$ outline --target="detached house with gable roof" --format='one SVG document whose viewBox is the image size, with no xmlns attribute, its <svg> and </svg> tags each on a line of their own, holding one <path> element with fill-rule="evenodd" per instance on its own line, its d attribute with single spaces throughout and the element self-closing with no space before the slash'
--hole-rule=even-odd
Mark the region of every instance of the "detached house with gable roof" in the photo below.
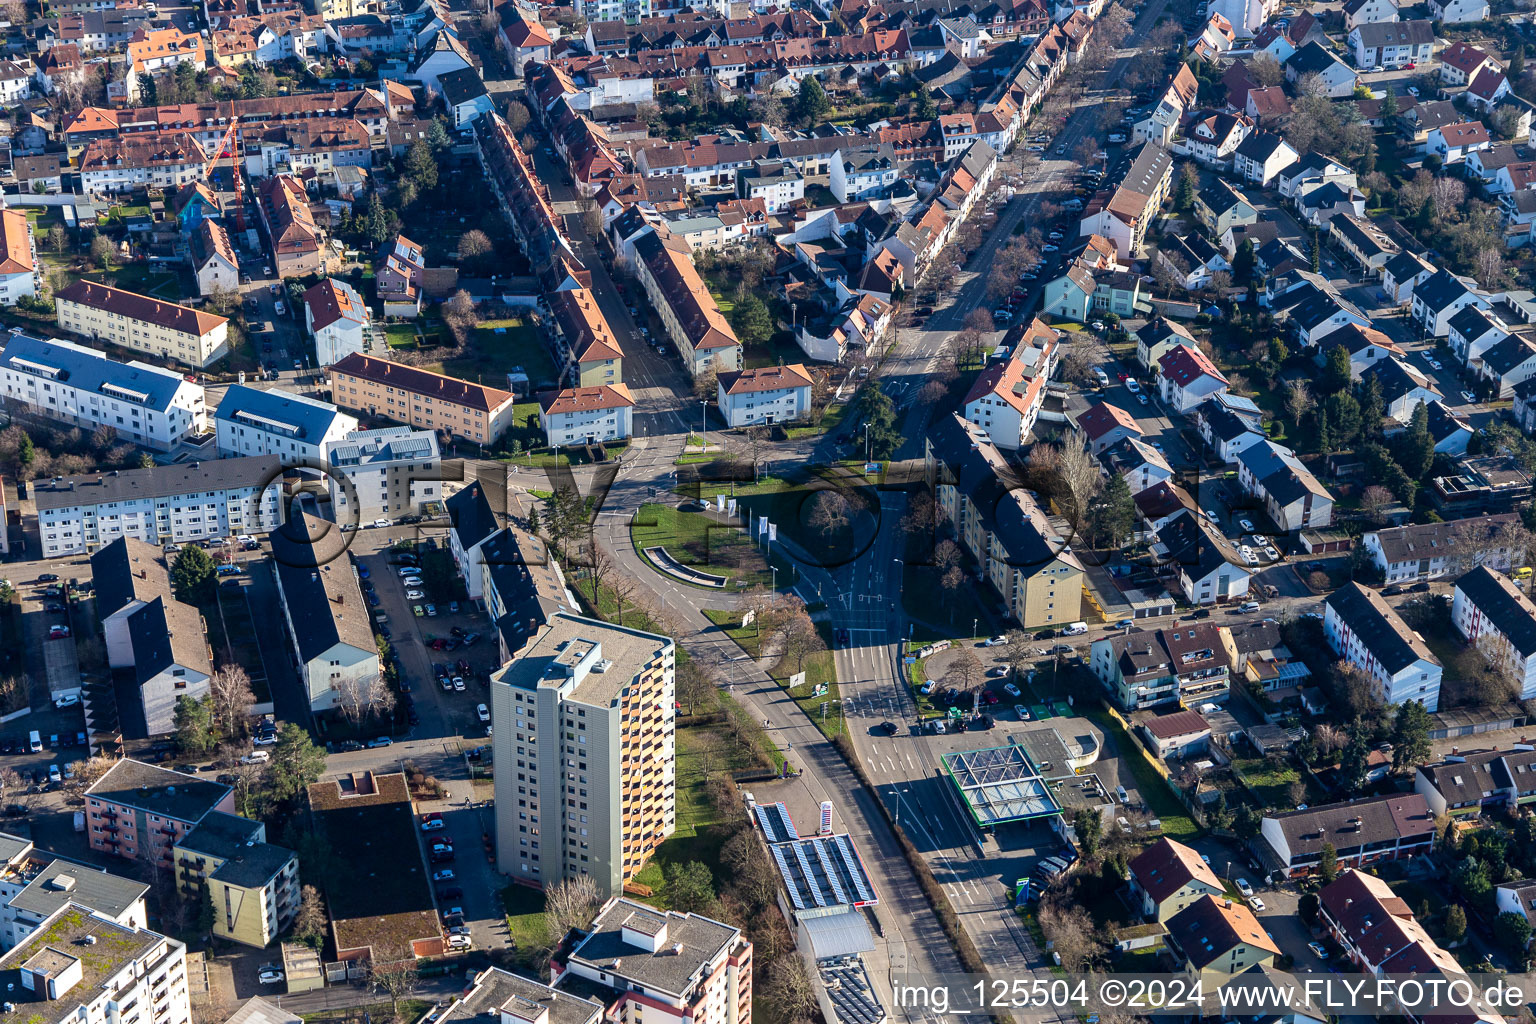
<svg viewBox="0 0 1536 1024">
<path fill-rule="evenodd" d="M 22 212 L 10 209 L 0 210 L 0 305 L 15 305 L 20 297 L 36 295 L 37 276 L 36 271 L 35 244 L 28 219 Z"/>
<path fill-rule="evenodd" d="M 1227 390 L 1228 382 L 1206 355 L 1196 347 L 1180 345 L 1165 353 L 1159 362 L 1159 391 L 1163 400 L 1177 413 L 1188 413 L 1214 395 Z"/>
<path fill-rule="evenodd" d="M 1470 152 L 1492 147 L 1492 140 L 1487 128 L 1481 121 L 1464 121 L 1459 123 L 1432 129 L 1429 133 L 1425 148 L 1426 155 L 1438 155 L 1445 165 L 1464 161 Z"/>
<path fill-rule="evenodd" d="M 1247 904 L 1226 898 L 1203 895 L 1196 902 L 1167 921 L 1169 948 L 1184 956 L 1186 973 L 1209 988 L 1218 987 L 1233 977 L 1256 966 L 1273 967 L 1275 958 L 1281 954 Z"/>
<path fill-rule="evenodd" d="M 1098 402 L 1078 416 L 1077 426 L 1087 439 L 1092 453 L 1097 454 L 1125 439 L 1140 439 L 1143 433 L 1134 416 L 1117 405 L 1106 402 Z"/>
<path fill-rule="evenodd" d="M 1333 504 L 1332 496 L 1290 450 L 1266 439 L 1245 449 L 1238 456 L 1238 482 L 1245 492 L 1261 499 L 1269 516 L 1282 530 L 1291 531 L 1322 528 L 1331 525 Z"/>
<path fill-rule="evenodd" d="M 304 300 L 306 327 L 315 343 L 317 366 L 330 366 L 352 353 L 363 353 L 368 347 L 369 310 L 356 289 L 343 281 L 327 278 L 305 291 Z"/>
<path fill-rule="evenodd" d="M 1192 509 L 1178 511 L 1157 529 L 1157 539 L 1151 551 L 1163 566 L 1174 570 L 1178 589 L 1189 603 L 1196 605 L 1222 604 L 1247 599 L 1252 573 L 1244 567 L 1238 553 L 1231 543 Z"/>
<path fill-rule="evenodd" d="M 1141 851 L 1128 865 L 1129 890 L 1142 915 L 1160 921 L 1165 921 L 1206 895 L 1222 897 L 1225 891 L 1222 883 L 1194 849 L 1163 836 L 1157 842 Z"/>
</svg>

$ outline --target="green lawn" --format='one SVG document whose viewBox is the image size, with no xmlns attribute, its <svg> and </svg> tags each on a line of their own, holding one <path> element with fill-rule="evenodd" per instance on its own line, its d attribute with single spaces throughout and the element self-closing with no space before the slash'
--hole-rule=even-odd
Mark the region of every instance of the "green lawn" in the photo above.
<svg viewBox="0 0 1536 1024">
<path fill-rule="evenodd" d="M 1266 808 L 1289 808 L 1293 806 L 1289 793 L 1290 784 L 1301 780 L 1300 773 L 1289 761 L 1276 766 L 1264 758 L 1245 758 L 1233 760 L 1232 768 L 1247 784 L 1250 789 Z"/>
<path fill-rule="evenodd" d="M 631 537 L 637 551 L 643 554 L 645 547 L 662 546 L 674 558 L 685 565 L 729 580 L 728 589 L 756 586 L 771 586 L 774 580 L 768 559 L 740 527 L 719 522 L 701 513 L 680 511 L 668 505 L 649 503 L 642 506 L 631 527 Z M 778 582 L 786 587 L 794 582 L 793 564 L 776 554 L 772 562 L 779 567 Z"/>
<path fill-rule="evenodd" d="M 558 937 L 550 937 L 544 911 L 544 897 L 541 891 L 520 884 L 510 884 L 501 891 L 510 938 L 514 947 L 510 954 L 518 964 L 526 968 L 536 968 L 541 954 L 552 946 Z"/>
<path fill-rule="evenodd" d="M 116 266 L 115 270 L 90 272 L 84 275 L 87 279 L 109 284 L 122 289 L 172 302 L 179 302 L 192 293 L 177 272 L 170 272 L 147 263 L 129 263 Z"/>
<path fill-rule="evenodd" d="M 676 837 L 684 838 L 696 835 L 699 830 L 722 821 L 708 794 L 708 782 L 722 773 L 750 768 L 755 764 L 745 749 L 734 748 L 728 739 L 708 726 L 679 728 L 676 732 L 677 745 L 676 764 Z"/>
<path fill-rule="evenodd" d="M 488 320 L 475 330 L 469 339 L 467 356 L 446 361 L 438 367 L 429 367 L 449 375 L 503 389 L 507 387 L 506 374 L 519 365 L 527 375 L 534 391 L 559 384 L 557 369 L 537 329 L 522 318 L 512 318 L 500 320 Z"/>
<path fill-rule="evenodd" d="M 814 565 L 835 566 L 844 564 L 859 550 L 860 538 L 873 535 L 879 507 L 878 494 L 862 473 L 863 461 L 851 460 L 831 466 L 801 471 L 790 477 L 764 477 L 755 482 L 735 482 L 733 495 L 756 516 L 766 516 L 780 534 L 794 540 Z M 830 487 L 843 491 L 850 502 L 852 515 L 848 524 L 824 536 L 809 524 L 814 509 L 813 492 Z M 717 490 L 726 490 L 721 484 L 706 481 L 684 488 L 703 498 L 712 498 Z M 780 584 L 785 582 L 781 571 Z"/>
<path fill-rule="evenodd" d="M 390 323 L 385 326 L 387 344 L 390 349 L 398 349 L 413 348 L 417 346 L 416 334 L 416 328 L 414 323 Z"/>
<path fill-rule="evenodd" d="M 833 649 L 832 627 L 827 622 L 819 622 L 815 625 L 827 649 L 806 655 L 803 665 L 799 667 L 790 659 L 782 659 L 770 668 L 769 675 L 786 689 L 795 701 L 829 738 L 841 733 L 844 727 Z M 755 660 L 761 657 L 761 637 L 755 626 L 739 627 L 740 611 L 706 609 L 703 613 Z M 805 672 L 804 684 L 789 688 L 790 677 L 798 671 Z M 817 696 L 817 686 L 825 686 L 827 691 Z"/>
</svg>

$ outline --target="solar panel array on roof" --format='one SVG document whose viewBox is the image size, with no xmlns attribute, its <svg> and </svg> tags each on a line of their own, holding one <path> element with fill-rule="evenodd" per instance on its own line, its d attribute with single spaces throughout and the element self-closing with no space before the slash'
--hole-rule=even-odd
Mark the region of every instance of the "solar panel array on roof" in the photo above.
<svg viewBox="0 0 1536 1024">
<path fill-rule="evenodd" d="M 776 802 L 765 804 L 755 804 L 754 808 L 759 826 L 762 830 L 766 839 L 770 844 L 784 842 L 798 838 L 798 832 L 784 804 Z"/>
<path fill-rule="evenodd" d="M 887 1019 L 887 1013 L 873 993 L 867 974 L 861 961 L 851 957 L 840 963 L 823 964 L 819 968 L 819 973 L 838 1021 L 848 1024 L 880 1024 Z"/>
<path fill-rule="evenodd" d="M 853 843 L 847 834 L 800 837 L 783 803 L 754 804 L 754 813 L 779 871 L 790 899 L 796 910 L 818 913 L 877 904 L 878 897 Z"/>
</svg>

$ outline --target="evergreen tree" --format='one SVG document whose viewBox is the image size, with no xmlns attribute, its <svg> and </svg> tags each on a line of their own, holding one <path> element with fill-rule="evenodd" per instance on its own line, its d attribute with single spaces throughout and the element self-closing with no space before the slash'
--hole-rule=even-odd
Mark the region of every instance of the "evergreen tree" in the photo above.
<svg viewBox="0 0 1536 1024">
<path fill-rule="evenodd" d="M 1194 174 L 1182 174 L 1175 197 L 1175 208 L 1183 213 L 1193 210 L 1196 194 L 1195 184 L 1197 179 Z"/>
<path fill-rule="evenodd" d="M 757 346 L 766 344 L 772 337 L 774 330 L 774 325 L 768 306 L 754 293 L 749 293 L 742 301 L 738 302 L 732 311 L 730 321 L 739 341 L 745 346 Z"/>
<path fill-rule="evenodd" d="M 189 545 L 180 552 L 170 570 L 169 577 L 177 599 L 193 604 L 205 604 L 214 598 L 215 566 L 212 559 L 204 549 L 196 545 Z"/>
<path fill-rule="evenodd" d="M 1433 752 L 1429 736 L 1430 715 L 1418 701 L 1409 700 L 1398 706 L 1395 713 L 1393 727 L 1393 771 L 1404 772 L 1428 762 Z"/>
<path fill-rule="evenodd" d="M 1434 440 L 1429 430 L 1427 404 L 1421 403 L 1415 407 L 1409 428 L 1395 439 L 1395 459 L 1403 470 L 1411 479 L 1422 480 L 1431 467 L 1434 457 Z"/>
<path fill-rule="evenodd" d="M 880 387 L 866 386 L 861 392 L 859 405 L 862 417 L 868 428 L 869 449 L 872 456 L 877 459 L 888 459 L 901 444 L 902 438 L 897 428 L 895 408 L 889 396 Z"/>
<path fill-rule="evenodd" d="M 200 887 L 197 926 L 199 936 L 211 936 L 216 922 L 216 908 L 213 900 L 210 886 L 205 884 Z"/>
<path fill-rule="evenodd" d="M 1348 797 L 1358 795 L 1365 787 L 1368 781 L 1369 764 L 1368 766 L 1369 748 L 1363 736 L 1356 734 L 1347 744 L 1341 756 L 1339 774 L 1341 788 Z"/>
<path fill-rule="evenodd" d="M 1512 83 L 1516 83 L 1523 74 L 1525 61 L 1523 46 L 1511 52 L 1506 71 L 1507 79 Z"/>
<path fill-rule="evenodd" d="M 1251 238 L 1245 238 L 1234 256 L 1232 264 L 1232 276 L 1235 283 L 1242 286 L 1246 286 L 1252 283 L 1256 270 L 1256 260 L 1254 244 Z"/>
<path fill-rule="evenodd" d="M 405 160 L 405 169 L 408 176 L 415 182 L 419 192 L 425 192 L 433 189 L 437 186 L 439 170 L 436 157 L 426 139 L 417 139 L 408 150 Z"/>
<path fill-rule="evenodd" d="M 1321 383 L 1322 390 L 1326 393 L 1338 392 L 1349 388 L 1352 379 L 1350 354 L 1347 347 L 1341 344 L 1335 346 L 1328 351 Z"/>
<path fill-rule="evenodd" d="M 1271 336 L 1268 346 L 1268 357 L 1277 369 L 1289 356 L 1289 350 L 1281 336 L 1277 333 Z"/>
<path fill-rule="evenodd" d="M 1319 873 L 1321 880 L 1325 883 L 1329 883 L 1335 880 L 1337 876 L 1337 850 L 1331 842 L 1325 842 L 1321 848 L 1319 856 Z"/>
<path fill-rule="evenodd" d="M 1366 378 L 1361 390 L 1361 426 L 1363 439 L 1370 441 L 1379 441 L 1381 437 L 1385 405 L 1379 380 L 1374 374 Z"/>
<path fill-rule="evenodd" d="M 274 797 L 279 800 L 287 800 L 300 794 L 311 784 L 318 781 L 325 768 L 326 754 L 322 748 L 316 747 L 307 731 L 294 722 L 284 722 L 279 730 L 276 743 L 271 747 L 271 759 L 268 773 Z"/>
<path fill-rule="evenodd" d="M 1332 429 L 1332 438 L 1335 446 L 1342 448 L 1352 445 L 1356 440 L 1360 431 L 1361 417 L 1358 401 L 1347 391 L 1341 391 L 1327 397 L 1324 403 Z"/>
<path fill-rule="evenodd" d="M 185 756 L 201 756 L 213 750 L 217 742 L 217 735 L 210 703 L 206 697 L 200 700 L 182 694 L 177 699 L 174 714 L 175 741 L 178 751 Z"/>
<path fill-rule="evenodd" d="M 371 193 L 364 220 L 364 231 L 370 243 L 374 246 L 382 245 L 387 239 L 389 232 L 389 223 L 381 200 L 377 192 Z"/>
<path fill-rule="evenodd" d="M 434 151 L 441 152 L 451 146 L 451 141 L 443 121 L 439 118 L 434 118 L 428 131 L 426 139 L 428 144 Z"/>
<path fill-rule="evenodd" d="M 932 121 L 938 116 L 937 108 L 930 91 L 926 83 L 920 83 L 917 90 L 913 112 L 914 119 L 921 121 Z"/>
<path fill-rule="evenodd" d="M 1320 268 L 1321 257 L 1320 242 L 1320 236 L 1318 230 L 1314 227 L 1311 232 L 1309 249 L 1310 269 L 1314 272 L 1318 272 Z"/>
<path fill-rule="evenodd" d="M 1446 910 L 1444 925 L 1444 932 L 1447 943 L 1453 946 L 1460 942 L 1465 936 L 1467 928 L 1467 921 L 1465 911 L 1459 906 L 1451 903 Z"/>
<path fill-rule="evenodd" d="M 1315 416 L 1316 426 L 1316 440 L 1319 452 L 1329 452 L 1332 447 L 1332 437 L 1325 407 L 1319 407 Z"/>
<path fill-rule="evenodd" d="M 1128 537 L 1134 525 L 1135 517 L 1135 505 L 1127 482 L 1123 474 L 1115 473 L 1110 478 L 1099 498 L 1089 509 L 1089 522 L 1090 542 L 1096 547 L 1115 547 Z"/>
<path fill-rule="evenodd" d="M 812 125 L 833 108 L 819 81 L 812 75 L 806 75 L 800 79 L 796 101 L 796 111 L 801 120 L 808 126 Z"/>
<path fill-rule="evenodd" d="M 1389 124 L 1396 117 L 1399 111 L 1395 95 L 1389 87 L 1381 103 L 1380 114 L 1384 124 Z"/>
</svg>

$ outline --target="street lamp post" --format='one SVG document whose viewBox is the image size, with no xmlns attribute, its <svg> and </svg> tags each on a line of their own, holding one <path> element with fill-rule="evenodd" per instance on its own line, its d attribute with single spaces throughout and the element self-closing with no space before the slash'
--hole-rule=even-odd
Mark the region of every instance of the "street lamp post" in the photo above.
<svg viewBox="0 0 1536 1024">
<path fill-rule="evenodd" d="M 870 424 L 867 422 L 863 425 L 864 437 L 866 444 L 866 462 L 868 462 L 870 457 L 869 437 L 868 432 Z"/>
<path fill-rule="evenodd" d="M 773 582 L 773 590 L 777 590 L 777 566 L 770 566 Z"/>
<path fill-rule="evenodd" d="M 702 453 L 707 447 L 705 435 L 707 429 L 707 400 L 701 398 L 701 429 L 700 440 Z"/>
</svg>

